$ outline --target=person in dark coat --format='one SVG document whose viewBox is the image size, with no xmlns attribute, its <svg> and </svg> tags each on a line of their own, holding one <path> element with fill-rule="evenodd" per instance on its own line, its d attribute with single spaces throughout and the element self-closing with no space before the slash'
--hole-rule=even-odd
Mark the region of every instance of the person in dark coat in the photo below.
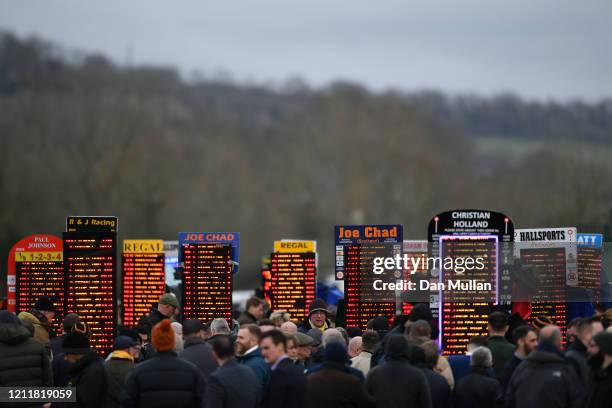
<svg viewBox="0 0 612 408">
<path fill-rule="evenodd" d="M 165 318 L 152 329 L 151 336 L 152 344 L 156 352 L 147 360 L 137 365 L 129 376 L 120 395 L 121 408 L 198 408 L 202 405 L 205 386 L 203 375 L 195 365 L 179 358 L 173 350 L 175 346 L 175 335 L 169 320 Z"/>
<path fill-rule="evenodd" d="M 205 380 L 209 377 L 212 372 L 219 366 L 212 355 L 212 347 L 205 341 L 204 327 L 201 321 L 197 319 L 186 319 L 183 324 L 183 337 L 184 339 L 183 350 L 179 355 L 179 357 L 196 365 L 202 373 Z"/>
<path fill-rule="evenodd" d="M 115 339 L 114 346 L 114 350 L 111 354 L 109 359 L 105 363 L 105 368 L 108 386 L 106 404 L 106 408 L 118 408 L 120 405 L 120 392 L 123 387 L 128 376 L 134 368 L 136 360 L 139 354 L 139 343 L 133 338 L 126 336 L 119 336 Z"/>
<path fill-rule="evenodd" d="M 67 386 L 72 387 L 76 387 L 76 394 L 77 404 L 66 403 L 66 406 L 82 408 L 101 408 L 105 407 L 105 399 L 107 391 L 107 382 L 103 359 L 98 354 L 95 349 L 90 348 L 87 327 L 84 323 L 78 323 L 73 326 L 72 331 L 64 340 L 62 347 L 64 351 L 66 359 L 72 364 L 69 371 L 70 379 Z"/>
<path fill-rule="evenodd" d="M 387 337 L 385 349 L 385 363 L 370 370 L 366 379 L 366 390 L 376 399 L 376 406 L 380 408 L 398 408 L 402 407 L 425 408 L 432 407 L 431 395 L 428 382 L 422 371 L 410 364 L 409 347 L 406 337 L 402 335 L 392 335 Z"/>
<path fill-rule="evenodd" d="M 309 386 L 309 390 L 307 407 L 312 408 L 375 408 L 375 401 L 368 395 L 362 383 L 354 376 L 346 372 L 344 368 L 349 360 L 345 346 L 339 343 L 330 343 L 325 347 L 324 354 L 324 364 L 322 369 L 315 373 L 307 376 Z"/>
<path fill-rule="evenodd" d="M 471 367 L 470 373 L 457 382 L 453 391 L 453 404 L 454 408 L 470 408 L 474 407 L 485 408 L 496 408 L 502 406 L 503 391 L 501 385 L 497 379 L 492 377 L 490 370 L 493 364 L 491 352 L 488 348 L 482 347 L 475 349 L 472 353 L 470 361 Z"/>
<path fill-rule="evenodd" d="M 589 367 L 588 360 L 589 356 L 587 347 L 590 343 L 593 337 L 592 321 L 588 318 L 581 318 L 575 323 L 576 334 L 574 341 L 567 349 L 564 355 L 574 368 L 578 377 L 586 388 L 591 383 L 591 371 Z"/>
<path fill-rule="evenodd" d="M 62 345 L 63 341 L 67 335 L 71 332 L 72 328 L 75 324 L 80 322 L 79 316 L 75 313 L 70 313 L 63 317 L 65 318 L 62 321 L 62 334 L 58 336 L 54 337 L 50 340 L 50 345 L 54 356 L 63 353 Z"/>
<path fill-rule="evenodd" d="M 175 295 L 171 293 L 164 293 L 159 300 L 157 308 L 153 310 L 147 315 L 142 317 L 139 321 L 138 325 L 146 328 L 150 338 L 151 331 L 154 326 L 165 319 L 170 319 L 174 317 L 179 307 L 178 301 Z"/>
<path fill-rule="evenodd" d="M 425 376 L 429 385 L 433 408 L 446 408 L 450 407 L 451 399 L 451 389 L 447 380 L 440 374 L 433 370 L 438 361 L 439 356 L 437 348 L 429 347 L 428 342 L 421 346 L 410 346 L 409 352 L 411 364 L 421 369 Z"/>
<path fill-rule="evenodd" d="M 322 332 L 334 326 L 329 318 L 328 306 L 324 300 L 317 298 L 312 301 L 309 306 L 308 316 L 304 319 L 298 327 L 299 331 L 306 333 L 315 328 Z"/>
<path fill-rule="evenodd" d="M 308 383 L 303 373 L 288 357 L 286 353 L 286 339 L 283 333 L 278 330 L 274 330 L 263 333 L 260 339 L 260 346 L 262 355 L 271 368 L 270 380 L 267 387 L 262 404 L 262 408 L 305 408 L 308 392 Z"/>
<path fill-rule="evenodd" d="M 223 336 L 215 339 L 212 346 L 213 350 L 213 355 L 219 366 L 210 376 L 207 383 L 206 392 L 206 408 L 253 408 L 257 407 L 259 402 L 258 387 L 258 380 L 253 370 L 245 366 L 238 364 L 234 356 L 235 352 L 234 346 L 228 336 Z"/>
<path fill-rule="evenodd" d="M 506 389 L 505 398 L 505 407 L 510 408 L 539 408 L 543 407 L 574 408 L 584 407 L 585 401 L 585 390 L 578 378 L 574 369 L 561 352 L 562 335 L 558 327 L 549 325 L 542 328 L 539 333 L 539 343 L 537 349 L 528 356 L 515 370 Z"/>
<path fill-rule="evenodd" d="M 466 354 L 462 355 L 460 354 L 448 356 L 448 360 L 455 382 L 458 382 L 462 378 L 469 374 L 470 370 L 470 357 L 473 351 L 474 350 L 479 347 L 488 347 L 488 341 L 487 337 L 481 336 L 476 336 L 469 339 L 467 346 Z"/>
<path fill-rule="evenodd" d="M 258 380 L 257 386 L 258 390 L 258 395 L 262 398 L 270 377 L 270 368 L 262 356 L 259 346 L 259 342 L 261 335 L 261 329 L 257 326 L 252 324 L 248 324 L 241 327 L 238 333 L 236 341 L 236 347 L 237 359 L 239 363 L 252 369 Z"/>
<path fill-rule="evenodd" d="M 535 351 L 537 344 L 537 335 L 535 329 L 527 325 L 516 327 L 513 333 L 513 340 L 516 345 L 516 350 L 513 355 L 513 356 L 506 364 L 502 373 L 501 382 L 503 387 L 505 388 L 509 382 L 516 367 L 526 359 L 531 352 Z"/>
<path fill-rule="evenodd" d="M 593 342 L 599 350 L 599 352 L 603 358 L 601 368 L 594 373 L 593 384 L 589 397 L 588 408 L 608 408 L 612 399 L 612 332 L 600 332 L 593 337 Z"/>
<path fill-rule="evenodd" d="M 30 333 L 13 313 L 3 310 L 0 314 L 0 387 L 32 386 L 30 387 L 52 386 L 52 375 L 50 363 L 44 346 L 32 338 Z M 4 403 L 6 407 L 21 407 L 40 406 L 41 404 L 34 404 L 18 403 L 14 405 Z"/>
<path fill-rule="evenodd" d="M 503 371 L 508 361 L 512 358 L 515 348 L 506 338 L 505 336 L 508 329 L 507 316 L 504 312 L 497 311 L 490 314 L 488 322 L 488 329 L 489 333 L 488 342 L 488 347 L 491 352 L 493 360 L 493 368 L 498 379 L 502 378 Z"/>
<path fill-rule="evenodd" d="M 237 320 L 241 327 L 242 326 L 248 324 L 256 324 L 263 317 L 264 313 L 264 305 L 265 301 L 257 297 L 252 297 L 247 300 L 246 305 L 245 311 L 241 313 Z"/>
</svg>

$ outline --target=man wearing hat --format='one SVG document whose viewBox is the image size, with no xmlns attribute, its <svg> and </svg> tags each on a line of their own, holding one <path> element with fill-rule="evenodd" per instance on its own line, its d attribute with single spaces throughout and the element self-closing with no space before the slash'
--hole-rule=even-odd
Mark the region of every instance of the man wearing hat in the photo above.
<svg viewBox="0 0 612 408">
<path fill-rule="evenodd" d="M 198 319 L 186 319 L 183 323 L 183 335 L 184 343 L 183 350 L 179 355 L 179 357 L 196 365 L 202 373 L 206 380 L 210 375 L 218 366 L 212 354 L 212 347 L 206 341 L 204 327 L 203 323 Z"/>
<path fill-rule="evenodd" d="M 148 316 L 144 316 L 139 320 L 139 325 L 144 325 L 148 327 L 149 333 L 153 327 L 164 319 L 173 319 L 179 308 L 179 304 L 175 295 L 171 293 L 164 293 L 159 300 L 157 308 L 151 311 Z"/>
<path fill-rule="evenodd" d="M 612 332 L 599 332 L 593 338 L 593 343 L 598 349 L 603 358 L 603 362 L 601 368 L 595 372 L 593 384 L 590 394 L 588 408 L 600 408 L 609 407 L 612 396 Z"/>
<path fill-rule="evenodd" d="M 297 342 L 297 358 L 300 363 L 307 369 L 311 364 L 311 354 L 316 347 L 320 342 L 314 339 L 308 335 L 302 332 L 298 332 L 294 334 Z"/>
<path fill-rule="evenodd" d="M 139 407 L 146 408 L 199 408 L 202 404 L 205 387 L 205 380 L 199 369 L 193 364 L 178 357 L 174 351 L 175 345 L 175 335 L 169 319 L 163 319 L 152 328 L 151 335 L 152 344 L 156 352 L 149 359 L 139 364 L 133 369 L 120 393 L 120 403 L 123 408 L 135 408 Z"/>
<path fill-rule="evenodd" d="M 114 350 L 111 354 L 109 359 L 105 363 L 105 368 L 108 385 L 108 389 L 106 403 L 106 408 L 116 408 L 120 407 L 120 403 L 119 399 L 120 391 L 124 384 L 130 372 L 134 369 L 135 361 L 139 356 L 140 349 L 139 344 L 134 338 L 124 335 L 119 335 L 114 342 Z"/>
<path fill-rule="evenodd" d="M 56 314 L 54 306 L 49 297 L 43 296 L 36 301 L 33 309 L 29 312 L 21 312 L 18 316 L 23 323 L 30 324 L 34 329 L 33 338 L 45 346 L 50 359 L 52 359 L 52 354 L 50 342 L 51 332 L 50 327 Z"/>
<path fill-rule="evenodd" d="M 103 361 L 97 353 L 95 349 L 90 348 L 88 332 L 87 326 L 83 323 L 77 323 L 72 327 L 72 332 L 67 335 L 63 342 L 62 347 L 64 351 L 66 360 L 72 364 L 69 372 L 70 378 L 68 386 L 72 387 L 76 387 L 76 397 L 79 408 L 100 408 L 104 407 L 105 400 L 107 389 L 107 379 Z M 71 406 L 71 403 L 66 403 L 66 406 Z"/>
<path fill-rule="evenodd" d="M 333 327 L 332 323 L 328 318 L 328 314 L 327 305 L 325 301 L 319 298 L 313 300 L 309 306 L 309 310 L 307 318 L 303 321 L 299 328 L 302 332 L 306 333 L 311 329 L 315 328 L 323 332 L 329 328 Z"/>
</svg>

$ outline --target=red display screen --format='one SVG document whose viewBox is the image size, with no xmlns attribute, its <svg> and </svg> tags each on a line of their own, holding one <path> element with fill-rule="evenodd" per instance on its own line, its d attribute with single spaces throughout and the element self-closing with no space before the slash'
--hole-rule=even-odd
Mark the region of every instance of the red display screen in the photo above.
<svg viewBox="0 0 612 408">
<path fill-rule="evenodd" d="M 123 313 L 122 324 L 126 326 L 134 326 L 142 316 L 146 315 L 151 311 L 152 305 L 157 303 L 160 297 L 164 292 L 165 286 L 164 254 L 156 253 L 122 253 L 122 285 Z"/>
<path fill-rule="evenodd" d="M 567 320 L 566 297 L 565 287 L 566 285 L 566 255 L 565 248 L 561 247 L 546 248 L 521 249 L 520 254 L 521 260 L 524 267 L 532 267 L 537 273 L 539 277 L 539 284 L 532 298 L 531 307 L 531 318 L 541 315 L 548 316 L 562 331 L 564 339 Z M 544 301 L 538 301 L 538 297 L 546 300 Z"/>
<path fill-rule="evenodd" d="M 600 293 L 602 266 L 602 248 L 593 246 L 577 246 L 578 278 L 579 281 L 578 286 L 582 288 L 589 289 L 593 295 L 593 301 L 598 303 L 601 299 Z"/>
<path fill-rule="evenodd" d="M 271 306 L 273 310 L 284 310 L 290 313 L 291 319 L 295 321 L 301 321 L 307 316 L 308 310 L 308 305 L 315 299 L 316 281 L 316 254 L 312 252 L 308 253 L 272 253 L 271 258 L 270 281 Z"/>
<path fill-rule="evenodd" d="M 395 314 L 395 294 L 388 291 L 375 291 L 373 285 L 374 279 L 384 279 L 383 275 L 373 275 L 372 268 L 374 257 L 388 257 L 393 255 L 389 245 L 381 244 L 371 244 L 365 245 L 353 244 L 345 246 L 345 265 L 344 269 L 345 279 L 346 319 L 346 325 L 358 327 L 365 329 L 368 321 L 376 316 L 384 316 L 391 320 Z M 388 298 L 392 295 L 393 299 Z"/>
<path fill-rule="evenodd" d="M 231 322 L 232 308 L 232 288 L 233 282 L 231 261 L 232 257 L 232 250 L 231 245 L 221 244 L 183 244 L 180 249 L 181 253 L 180 259 L 184 261 L 183 280 L 183 318 L 196 318 L 206 322 L 216 318 L 225 318 Z"/>
<path fill-rule="evenodd" d="M 59 252 L 55 255 L 59 260 L 50 261 L 41 261 L 35 260 L 36 252 L 31 261 L 20 261 L 20 257 L 16 255 L 16 313 L 24 311 L 30 311 L 38 299 L 43 296 L 49 297 L 52 301 L 56 310 L 56 314 L 52 325 L 53 329 L 57 334 L 61 334 L 61 325 L 65 303 L 64 292 L 64 269 L 61 252 Z"/>
<path fill-rule="evenodd" d="M 117 319 L 115 308 L 117 297 L 114 289 L 116 272 L 116 234 L 100 232 L 67 232 L 63 234 L 64 263 L 66 282 L 66 313 L 78 313 L 81 320 L 87 324 L 91 332 L 90 343 L 103 356 L 107 355 L 112 349 Z"/>
<path fill-rule="evenodd" d="M 449 257 L 455 259 L 465 257 L 482 258 L 484 266 L 483 270 L 469 270 L 469 279 L 476 280 L 483 283 L 490 282 L 492 286 L 492 291 L 452 291 L 448 290 L 442 293 L 441 318 L 442 349 L 445 355 L 466 354 L 469 339 L 476 336 L 488 336 L 488 318 L 495 300 L 496 292 L 498 260 L 497 255 L 497 237 L 485 237 L 453 236 L 442 240 L 441 247 L 441 259 Z M 459 278 L 460 274 L 453 270 L 443 270 L 441 281 L 447 285 L 450 280 Z"/>
</svg>

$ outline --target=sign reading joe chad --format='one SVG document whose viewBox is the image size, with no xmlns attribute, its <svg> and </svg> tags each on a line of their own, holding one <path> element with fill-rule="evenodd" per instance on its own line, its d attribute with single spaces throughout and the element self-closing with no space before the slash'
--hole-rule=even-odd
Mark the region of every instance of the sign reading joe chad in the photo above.
<svg viewBox="0 0 612 408">
<path fill-rule="evenodd" d="M 394 317 L 396 306 L 395 291 L 376 291 L 373 284 L 375 280 L 388 283 L 394 282 L 402 276 L 402 270 L 386 270 L 381 276 L 373 273 L 374 258 L 383 257 L 383 258 L 401 256 L 403 241 L 403 229 L 401 225 L 351 225 L 347 226 L 335 226 L 334 232 L 335 238 L 335 263 L 336 279 L 343 279 L 345 284 L 346 325 L 365 328 L 369 319 L 378 316 Z"/>
</svg>

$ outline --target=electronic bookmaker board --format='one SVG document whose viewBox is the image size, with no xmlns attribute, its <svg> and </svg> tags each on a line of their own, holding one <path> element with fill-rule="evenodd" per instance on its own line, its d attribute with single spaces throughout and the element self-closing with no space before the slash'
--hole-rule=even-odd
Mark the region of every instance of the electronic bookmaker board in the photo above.
<svg viewBox="0 0 612 408">
<path fill-rule="evenodd" d="M 36 234 L 24 238 L 16 243 L 9 253 L 7 278 L 8 288 L 8 296 L 7 309 L 17 314 L 23 311 L 30 311 L 38 299 L 44 296 L 49 297 L 53 303 L 56 311 L 56 315 L 53 325 L 53 329 L 57 334 L 61 333 L 61 324 L 65 303 L 65 287 L 63 260 L 62 240 L 56 236 L 44 234 Z"/>
<path fill-rule="evenodd" d="M 274 251 L 270 257 L 270 301 L 272 310 L 284 310 L 289 313 L 293 321 L 302 321 L 308 314 L 308 306 L 315 299 L 316 287 L 317 264 L 316 241 L 290 240 L 274 241 Z"/>
<path fill-rule="evenodd" d="M 66 230 L 63 234 L 63 244 L 64 270 L 66 282 L 66 313 L 78 313 L 82 322 L 86 323 L 90 331 L 90 343 L 102 356 L 106 356 L 112 350 L 118 316 L 117 310 L 116 275 L 116 256 L 117 250 L 116 245 L 118 225 L 117 217 L 81 216 L 69 216 L 67 220 Z"/>
<path fill-rule="evenodd" d="M 344 287 L 346 311 L 346 325 L 365 328 L 370 319 L 377 316 L 385 316 L 391 320 L 395 314 L 396 308 L 395 293 L 390 291 L 380 291 L 374 290 L 374 280 L 380 280 L 384 282 L 393 283 L 402 276 L 402 270 L 388 271 L 376 276 L 373 272 L 373 261 L 375 257 L 394 257 L 401 254 L 403 242 L 403 227 L 399 225 L 341 225 L 334 228 L 335 248 L 335 265 L 336 279 L 344 281 Z"/>
<path fill-rule="evenodd" d="M 141 317 L 148 314 L 151 310 L 153 304 L 157 303 L 165 291 L 165 267 L 164 244 L 163 240 L 147 239 L 127 239 L 123 241 L 122 264 L 122 325 L 130 327 L 136 325 Z"/>
<path fill-rule="evenodd" d="M 216 318 L 226 318 L 231 324 L 232 309 L 233 275 L 238 268 L 240 234 L 236 232 L 181 232 L 179 236 L 179 262 L 183 267 L 182 297 L 183 301 L 182 312 L 183 318 L 196 318 L 206 322 Z"/>
<path fill-rule="evenodd" d="M 482 335 L 487 336 L 488 317 L 494 305 L 501 304 L 509 305 L 511 298 L 510 274 L 513 262 L 512 253 L 512 242 L 514 238 L 514 226 L 509 217 L 504 214 L 488 210 L 470 209 L 461 209 L 440 213 L 432 218 L 428 227 L 428 240 L 430 244 L 429 256 L 443 259 L 447 257 L 455 259 L 463 257 L 481 258 L 484 265 L 483 269 L 470 271 L 469 277 L 475 281 L 492 284 L 491 289 L 486 291 L 444 292 L 440 291 L 431 293 L 432 314 L 437 315 L 440 332 L 440 344 L 445 355 L 464 354 L 470 337 Z M 430 271 L 432 281 L 436 283 L 463 278 L 455 271 L 442 268 L 435 268 Z"/>
</svg>

